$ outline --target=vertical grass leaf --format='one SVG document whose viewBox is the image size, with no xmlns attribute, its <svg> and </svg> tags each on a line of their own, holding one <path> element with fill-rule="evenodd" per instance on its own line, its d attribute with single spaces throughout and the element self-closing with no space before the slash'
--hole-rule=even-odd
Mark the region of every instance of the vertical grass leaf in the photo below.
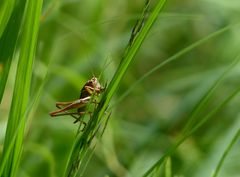
<svg viewBox="0 0 240 177">
<path fill-rule="evenodd" d="M 0 8 L 0 39 L 2 35 L 9 20 L 15 4 L 15 0 L 6 0 L 2 2 L 1 1 Z"/>
<path fill-rule="evenodd" d="M 25 110 L 24 118 L 20 120 L 20 121 L 17 127 L 16 127 L 14 135 L 11 137 L 11 141 L 9 142 L 8 149 L 4 152 L 4 156 L 1 158 L 0 175 L 1 176 L 2 176 L 3 170 L 7 160 L 8 159 L 11 152 L 14 146 L 15 140 L 18 134 L 19 129 L 25 124 L 27 116 L 32 112 L 36 112 L 35 111 L 38 105 L 41 95 L 42 92 L 45 84 L 47 80 L 48 72 L 47 70 L 45 74 L 45 75 L 39 88 L 38 89 L 35 93 L 33 97 L 34 98 L 30 100 L 32 101 L 28 104 L 28 107 L 26 111 Z"/>
<path fill-rule="evenodd" d="M 3 69 L 0 69 L 0 104 L 1 102 L 5 87 L 8 76 L 9 71 L 14 52 L 15 47 L 17 42 L 17 38 L 21 28 L 21 23 L 25 7 L 26 0 L 21 0 L 23 1 L 18 1 L 15 8 L 14 9 L 10 19 L 7 25 L 1 38 L 0 39 L 0 54 L 1 52 L 0 59 L 0 67 Z"/>
<path fill-rule="evenodd" d="M 14 144 L 13 148 L 10 153 L 9 157 L 4 165 L 4 170 L 2 176 L 6 176 L 11 177 L 16 176 L 22 152 L 24 135 L 25 123 L 18 129 L 17 128 L 21 120 L 25 118 L 24 116 L 27 109 L 27 105 L 29 101 L 30 85 L 31 85 L 32 67 L 34 58 L 38 32 L 39 26 L 39 21 L 41 12 L 42 4 L 42 0 L 38 0 L 34 1 L 28 0 L 26 4 L 25 19 L 24 19 L 22 35 L 21 38 L 20 53 L 15 83 L 12 101 L 10 113 L 8 121 L 3 151 L 3 158 L 9 147 L 11 143 L 11 139 L 14 135 L 16 130 L 18 131 Z"/>
</svg>

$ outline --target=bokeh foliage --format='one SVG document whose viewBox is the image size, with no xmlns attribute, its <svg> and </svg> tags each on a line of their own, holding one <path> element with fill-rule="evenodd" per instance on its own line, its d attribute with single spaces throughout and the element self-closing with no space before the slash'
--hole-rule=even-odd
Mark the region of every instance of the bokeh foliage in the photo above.
<svg viewBox="0 0 240 177">
<path fill-rule="evenodd" d="M 99 141 L 92 157 L 83 176 L 141 176 L 156 162 L 160 159 L 167 149 L 176 143 L 179 137 L 184 135 L 184 128 L 198 104 L 240 53 L 239 25 L 239 14 L 240 2 L 236 1 L 218 0 L 178 1 L 168 1 L 161 15 L 143 44 L 134 61 L 131 65 L 109 107 L 112 114 L 103 139 Z M 33 74 L 30 99 L 34 99 L 39 89 L 44 84 L 39 103 L 33 107 L 29 121 L 24 144 L 24 149 L 19 172 L 19 176 L 62 176 L 66 163 L 78 126 L 74 124 L 71 117 L 52 118 L 47 114 L 55 108 L 55 102 L 73 100 L 79 97 L 81 86 L 93 75 L 97 76 L 102 72 L 101 83 L 108 82 L 112 77 L 120 61 L 131 34 L 132 27 L 141 14 L 144 1 L 134 0 L 129 1 L 123 0 L 119 1 L 109 0 L 102 1 L 90 0 L 45 0 L 44 2 Z M 239 110 L 240 99 L 237 94 L 230 102 L 220 109 L 177 148 L 154 175 L 169 176 L 173 175 L 197 177 L 204 176 L 211 176 L 225 150 L 240 127 Z M 239 64 L 235 64 L 230 71 L 226 74 L 197 115 L 194 123 L 198 124 L 203 118 L 220 104 L 240 86 L 239 79 Z M 0 109 L 0 136 L 2 144 L 10 105 L 17 60 L 13 59 L 9 77 Z M 237 176 L 240 172 L 239 138 L 228 153 L 219 173 L 220 177 Z M 119 98 L 146 73 L 156 66 L 200 40 L 222 29 L 222 32 L 208 38 L 200 44 L 162 66 L 136 85 L 132 91 L 118 103 Z M 196 125 L 189 124 L 188 131 Z M 153 1 L 151 7 L 157 2 Z"/>
</svg>

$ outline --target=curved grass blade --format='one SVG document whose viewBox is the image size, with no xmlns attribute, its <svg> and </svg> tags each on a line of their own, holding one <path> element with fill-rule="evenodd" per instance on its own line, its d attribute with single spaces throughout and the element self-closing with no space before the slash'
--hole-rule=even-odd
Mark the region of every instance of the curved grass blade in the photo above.
<svg viewBox="0 0 240 177">
<path fill-rule="evenodd" d="M 184 128 L 183 133 L 188 133 L 186 132 L 192 128 L 197 121 L 199 113 L 207 106 L 207 104 L 214 92 L 220 84 L 224 79 L 229 72 L 239 63 L 240 59 L 240 55 L 239 54 L 236 58 L 230 65 L 220 76 L 215 82 L 212 86 L 205 94 L 199 102 L 198 102 L 190 115 L 190 118 L 189 116 L 188 121 Z"/>
<path fill-rule="evenodd" d="M 205 37 L 199 40 L 187 47 L 181 50 L 169 58 L 162 62 L 157 65 L 149 71 L 146 73 L 134 83 L 123 93 L 111 107 L 111 108 L 120 103 L 130 92 L 134 90 L 135 87 L 145 79 L 158 70 L 167 64 L 177 59 L 183 55 L 189 52 L 195 48 L 203 44 L 213 38 L 218 36 L 231 29 L 239 25 L 239 23 L 237 24 L 229 25 L 217 31 L 212 33 Z"/>
<path fill-rule="evenodd" d="M 1 53 L 0 58 L 0 65 L 2 69 L 0 69 L 0 104 L 2 99 L 6 83 L 7 80 L 10 67 L 17 41 L 18 33 L 19 35 L 23 15 L 25 7 L 26 0 L 22 0 L 21 3 L 19 0 L 14 9 L 10 19 L 7 25 L 1 38 L 0 39 L 0 49 Z"/>
<path fill-rule="evenodd" d="M 143 175 L 143 177 L 147 177 L 148 176 L 157 168 L 163 163 L 165 159 L 173 153 L 177 148 L 179 146 L 199 128 L 208 120 L 216 113 L 220 110 L 234 98 L 240 91 L 240 87 L 239 87 L 230 95 L 217 107 L 204 117 L 194 128 L 178 140 L 174 145 L 167 149 L 163 156 Z"/>
<path fill-rule="evenodd" d="M 27 109 L 27 105 L 29 100 L 30 88 L 32 71 L 32 67 L 35 51 L 39 26 L 39 21 L 41 12 L 42 4 L 42 0 L 38 0 L 34 1 L 28 0 L 26 8 L 25 17 L 23 25 L 23 31 L 21 39 L 20 53 L 14 89 L 10 113 L 7 126 L 6 134 L 4 142 L 3 156 L 2 157 L 4 160 L 7 151 L 11 144 L 12 137 L 16 134 L 16 129 L 23 118 L 24 120 L 25 118 L 24 116 Z M 22 152 L 23 141 L 24 135 L 25 125 L 25 121 L 18 130 L 17 135 L 10 153 L 3 170 L 3 176 L 11 177 L 16 176 Z"/>
<path fill-rule="evenodd" d="M 234 144 L 236 143 L 240 136 L 240 129 L 238 129 L 238 130 L 232 139 L 228 146 L 225 150 L 219 162 L 216 167 L 216 169 L 215 169 L 213 174 L 212 177 L 217 177 L 220 170 L 227 155 L 230 151 Z"/>
<path fill-rule="evenodd" d="M 142 17 L 141 22 L 136 24 L 134 31 L 130 39 L 129 45 L 127 47 L 123 57 L 120 64 L 104 94 L 103 95 L 101 100 L 97 108 L 94 112 L 86 127 L 85 131 L 77 136 L 73 146 L 67 163 L 66 168 L 64 175 L 69 177 L 76 176 L 77 172 L 77 169 L 82 162 L 82 158 L 85 154 L 90 145 L 93 138 L 97 133 L 103 116 L 113 95 L 119 86 L 120 82 L 123 78 L 123 77 L 132 61 L 135 55 L 139 49 L 142 43 L 145 38 L 156 20 L 158 15 L 163 8 L 164 4 L 165 4 L 166 0 L 159 0 L 155 7 L 153 11 L 149 16 L 144 25 L 143 24 L 145 20 L 145 15 L 149 0 L 145 2 L 147 2 L 144 9 Z"/>
<path fill-rule="evenodd" d="M 208 120 L 224 107 L 227 104 L 240 92 L 240 87 L 234 91 L 222 102 L 214 109 L 210 112 L 198 122 L 195 123 L 195 125 L 192 125 L 192 129 L 189 128 L 188 131 L 185 131 L 183 135 L 179 138 L 175 144 L 169 147 L 161 158 L 142 176 L 145 177 L 146 177 L 150 175 L 156 169 L 154 168 L 159 168 L 167 157 L 171 155 L 177 148 L 180 145 L 190 136 L 197 130 Z M 212 89 L 214 88 L 215 90 L 215 85 L 218 86 L 220 81 L 224 79 L 224 77 L 229 71 L 233 69 L 233 66 L 236 66 L 236 63 L 240 60 L 240 56 L 239 54 L 233 62 L 217 80 L 205 95 L 206 98 L 201 99 L 204 100 L 208 100 L 209 94 L 211 95 L 212 93 Z M 201 106 L 201 104 L 198 104 L 198 106 Z M 187 129 L 185 127 L 184 130 L 186 130 Z"/>
</svg>

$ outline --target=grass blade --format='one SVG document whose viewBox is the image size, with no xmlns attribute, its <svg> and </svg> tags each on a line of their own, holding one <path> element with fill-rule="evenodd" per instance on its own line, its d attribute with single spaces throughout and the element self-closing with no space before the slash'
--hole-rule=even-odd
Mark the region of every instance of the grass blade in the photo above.
<svg viewBox="0 0 240 177">
<path fill-rule="evenodd" d="M 189 130 L 189 133 L 179 139 L 174 145 L 167 149 L 163 156 L 151 167 L 150 168 L 143 176 L 143 177 L 147 177 L 148 176 L 157 168 L 163 163 L 165 159 L 173 153 L 175 153 L 174 152 L 178 146 L 179 146 L 190 136 L 208 120 L 216 113 L 221 109 L 235 97 L 240 91 L 240 87 L 239 87 L 230 95 L 217 107 L 203 118 L 190 132 Z"/>
<path fill-rule="evenodd" d="M 165 176 L 168 177 L 172 177 L 172 169 L 171 165 L 172 167 L 171 162 L 171 157 L 167 157 L 169 158 L 166 158 L 165 167 Z"/>
<path fill-rule="evenodd" d="M 15 4 L 15 0 L 9 0 L 1 2 L 0 7 L 0 39 L 2 35 L 9 20 Z"/>
<path fill-rule="evenodd" d="M 227 155 L 230 151 L 233 146 L 236 142 L 240 136 L 240 129 L 238 129 L 238 130 L 234 136 L 226 149 L 223 154 L 218 164 L 217 165 L 216 169 L 215 169 L 213 174 L 212 177 L 217 177 L 220 170 Z"/>
<path fill-rule="evenodd" d="M 146 13 L 149 3 L 147 0 L 143 11 L 142 18 L 137 23 L 132 32 L 132 35 L 130 39 L 129 44 L 125 52 L 120 64 L 111 81 L 104 94 L 103 95 L 101 100 L 97 108 L 94 112 L 92 117 L 89 121 L 87 125 L 85 130 L 82 135 L 78 135 L 75 141 L 67 163 L 65 172 L 64 176 L 75 176 L 77 172 L 71 172 L 77 170 L 73 168 L 79 168 L 75 165 L 81 163 L 80 158 L 85 156 L 87 149 L 96 133 L 98 131 L 99 125 L 104 114 L 113 95 L 119 86 L 120 82 L 121 81 L 129 66 L 133 60 L 135 55 L 139 49 L 142 43 L 145 38 L 156 20 L 158 15 L 163 8 L 164 4 L 165 4 L 166 0 L 159 0 L 151 14 L 149 16 L 144 25 L 143 24 L 144 20 L 145 22 Z"/>
<path fill-rule="evenodd" d="M 153 24 L 156 20 L 158 15 L 162 9 L 166 1 L 167 0 L 160 0 L 153 11 L 149 16 L 149 17 L 136 38 L 131 46 L 127 49 L 126 53 L 119 66 L 105 93 L 103 97 L 97 110 L 94 115 L 94 119 L 98 120 L 99 118 L 103 116 L 104 113 L 107 108 L 110 101 L 113 95 L 117 89 L 122 79 L 134 57 L 136 53 L 140 47 L 144 39 L 150 30 Z"/>
<path fill-rule="evenodd" d="M 180 137 L 175 144 L 168 148 L 162 157 L 142 176 L 145 177 L 146 177 L 150 175 L 155 169 L 155 168 L 159 168 L 159 167 L 164 161 L 164 160 L 174 152 L 178 146 L 179 146 L 190 136 L 197 130 L 208 120 L 224 107 L 227 104 L 240 92 L 240 87 L 234 91 L 223 101 L 214 109 L 210 112 L 198 122 L 197 122 L 195 126 L 193 126 L 191 130 L 190 127 L 188 131 L 187 132 L 185 127 L 184 131 L 185 129 L 184 135 Z M 240 56 L 239 54 L 233 62 L 217 80 L 213 85 L 207 92 L 202 99 L 203 101 L 208 100 L 209 94 L 210 96 L 212 92 L 212 88 L 214 90 L 216 85 L 217 86 L 218 86 L 220 81 L 223 80 L 224 76 L 231 70 L 234 68 L 232 67 L 237 65 L 235 64 L 240 60 Z M 198 106 L 201 106 L 201 104 L 198 104 Z M 190 123 L 192 120 L 193 119 L 190 119 Z M 187 123 L 187 127 L 189 126 Z M 197 108 L 196 108 L 197 110 L 199 109 Z"/>
<path fill-rule="evenodd" d="M 185 126 L 183 133 L 188 133 L 186 132 L 192 128 L 197 121 L 198 117 L 198 116 L 200 113 L 206 106 L 211 97 L 216 89 L 224 79 L 229 72 L 238 64 L 240 59 L 240 55 L 239 54 L 236 58 L 230 65 L 219 77 L 212 86 L 205 94 L 199 102 L 197 103 L 190 116 L 188 119 L 188 123 Z"/>
<path fill-rule="evenodd" d="M 1 177 L 3 172 L 6 162 L 9 157 L 12 150 L 14 146 L 14 143 L 18 134 L 19 129 L 24 125 L 27 120 L 27 116 L 31 113 L 30 112 L 35 110 L 40 99 L 41 94 L 43 91 L 44 86 L 46 83 L 48 75 L 48 71 L 46 71 L 45 75 L 39 88 L 31 102 L 31 103 L 28 104 L 28 107 L 24 114 L 23 119 L 21 119 L 17 127 L 16 128 L 14 135 L 12 137 L 7 150 L 5 151 L 4 155 L 1 159 L 0 174 Z"/>
<path fill-rule="evenodd" d="M 183 55 L 189 52 L 199 46 L 203 44 L 211 39 L 220 35 L 234 27 L 238 26 L 240 24 L 235 24 L 233 25 L 229 25 L 217 31 L 212 33 L 205 37 L 195 42 L 189 46 L 181 50 L 169 58 L 162 62 L 157 65 L 149 71 L 146 73 L 134 83 L 123 93 L 113 105 L 112 107 L 116 105 L 122 101 L 130 92 L 134 90 L 135 87 L 145 79 L 158 70 L 167 64 L 177 59 Z"/>
<path fill-rule="evenodd" d="M 0 49 L 1 53 L 0 58 L 0 65 L 2 68 L 2 72 L 0 69 L 0 104 L 1 102 L 4 91 L 8 75 L 10 67 L 14 52 L 15 47 L 17 42 L 17 38 L 20 31 L 20 28 L 23 15 L 25 6 L 26 0 L 22 0 L 24 1 L 18 1 L 18 2 L 13 12 L 6 28 L 5 29 L 3 34 L 0 40 Z"/>
<path fill-rule="evenodd" d="M 19 124 L 25 118 L 24 116 L 27 109 L 27 105 L 29 100 L 30 87 L 32 72 L 32 67 L 35 51 L 39 26 L 39 21 L 41 12 L 42 4 L 42 0 L 35 1 L 28 1 L 27 3 L 24 22 L 23 29 L 20 51 L 19 61 L 17 69 L 16 79 L 15 83 L 13 96 L 9 118 L 6 133 L 4 144 L 3 154 L 2 159 L 7 154 L 5 154 L 8 150 L 8 149 L 11 144 L 11 140 L 14 135 Z M 25 122 L 19 127 L 12 151 L 10 153 L 9 157 L 6 162 L 6 164 L 1 164 L 1 166 L 4 166 L 3 176 L 7 176 L 11 177 L 16 176 L 21 156 L 24 136 Z"/>
</svg>

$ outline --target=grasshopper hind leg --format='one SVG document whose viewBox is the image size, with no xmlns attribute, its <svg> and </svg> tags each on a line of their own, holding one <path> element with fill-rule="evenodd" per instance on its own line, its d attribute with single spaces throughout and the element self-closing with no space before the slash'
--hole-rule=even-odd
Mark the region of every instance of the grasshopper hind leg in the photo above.
<svg viewBox="0 0 240 177">
<path fill-rule="evenodd" d="M 71 113 L 72 112 L 64 111 L 65 113 L 65 115 L 69 115 L 75 119 L 74 123 L 73 121 L 74 124 L 78 122 L 81 124 L 83 124 L 83 129 L 82 127 L 81 131 L 84 131 L 85 127 L 86 127 L 87 123 L 82 120 L 81 119 L 82 115 L 86 113 L 85 112 L 81 112 L 79 111 Z M 56 104 L 56 107 L 60 109 L 62 109 L 62 107 L 60 105 Z M 77 115 L 79 116 L 76 116 Z"/>
</svg>

